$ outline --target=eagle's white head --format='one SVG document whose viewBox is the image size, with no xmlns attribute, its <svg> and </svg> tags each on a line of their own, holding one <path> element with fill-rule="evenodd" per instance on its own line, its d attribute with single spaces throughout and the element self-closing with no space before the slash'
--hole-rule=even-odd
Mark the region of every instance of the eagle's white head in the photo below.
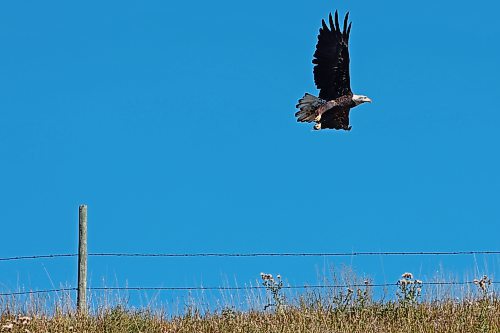
<svg viewBox="0 0 500 333">
<path fill-rule="evenodd" d="M 364 103 L 369 102 L 371 103 L 372 101 L 369 97 L 362 95 L 357 95 L 353 94 L 352 99 L 355 103 L 357 105 Z"/>
</svg>

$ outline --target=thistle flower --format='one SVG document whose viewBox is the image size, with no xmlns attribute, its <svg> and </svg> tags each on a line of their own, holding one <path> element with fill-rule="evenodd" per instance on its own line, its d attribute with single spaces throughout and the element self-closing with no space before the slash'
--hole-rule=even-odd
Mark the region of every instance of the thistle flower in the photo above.
<svg viewBox="0 0 500 333">
<path fill-rule="evenodd" d="M 272 281 L 273 279 L 273 278 L 272 274 L 261 273 L 260 276 L 261 274 L 261 279 L 265 281 L 267 280 Z"/>
<path fill-rule="evenodd" d="M 398 284 L 403 285 L 401 286 L 406 286 L 409 282 L 409 281 L 403 278 L 402 280 L 401 278 L 398 282 Z"/>
<path fill-rule="evenodd" d="M 486 275 L 485 275 L 480 279 L 474 279 L 473 282 L 476 285 L 484 291 L 488 290 L 487 289 L 487 286 L 491 285 L 491 279 Z"/>
</svg>

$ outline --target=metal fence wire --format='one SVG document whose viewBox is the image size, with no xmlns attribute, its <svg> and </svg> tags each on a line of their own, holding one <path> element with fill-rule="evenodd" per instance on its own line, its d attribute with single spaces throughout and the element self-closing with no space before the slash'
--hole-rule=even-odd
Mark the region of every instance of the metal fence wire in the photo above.
<svg viewBox="0 0 500 333">
<path fill-rule="evenodd" d="M 267 285 L 247 286 L 222 286 L 206 287 L 202 286 L 186 287 L 146 287 L 142 286 L 134 287 L 87 287 L 87 257 L 136 257 L 140 258 L 151 257 L 178 258 L 209 257 L 235 257 L 239 258 L 260 257 L 341 257 L 368 256 L 440 256 L 477 255 L 499 255 L 500 251 L 429 251 L 407 252 L 389 252 L 385 251 L 373 252 L 321 252 L 317 253 L 307 252 L 296 253 L 288 252 L 281 253 L 275 252 L 266 253 L 262 252 L 250 253 L 103 253 L 87 253 L 87 204 L 79 205 L 78 223 L 79 227 L 78 240 L 78 253 L 67 253 L 36 255 L 28 255 L 4 257 L 0 257 L 0 263 L 25 260 L 41 260 L 63 258 L 78 258 L 78 278 L 77 287 L 56 288 L 40 290 L 24 290 L 1 292 L 0 297 L 18 296 L 40 294 L 77 292 L 77 305 L 78 311 L 86 311 L 86 293 L 94 291 L 194 291 L 202 291 L 213 290 L 217 291 L 232 290 L 269 289 Z M 337 288 L 378 287 L 391 287 L 398 286 L 398 283 L 392 283 L 374 284 L 365 282 L 359 285 L 355 284 L 333 285 L 329 284 L 317 285 L 280 285 L 281 289 L 314 289 Z M 477 284 L 479 280 L 458 282 L 452 281 L 430 282 L 423 282 L 419 281 L 419 285 L 460 285 Z M 497 284 L 488 279 L 489 284 Z"/>
<path fill-rule="evenodd" d="M 237 287 L 219 286 L 207 287 L 200 286 L 196 287 L 91 287 L 87 288 L 87 291 L 168 291 L 228 291 L 247 290 L 266 289 L 269 287 L 263 286 L 241 286 Z M 348 288 L 373 287 L 397 287 L 398 283 L 369 284 L 362 283 L 364 284 L 349 284 L 327 285 L 285 285 L 280 288 L 285 289 L 304 289 L 336 289 L 340 288 L 344 289 Z M 0 296 L 15 296 L 54 293 L 65 292 L 74 292 L 79 289 L 75 287 L 69 287 L 67 288 L 23 291 L 0 293 Z M 476 281 L 463 281 L 459 282 L 451 281 L 441 281 L 439 282 L 422 282 L 420 286 L 459 286 L 476 284 Z M 494 285 L 500 283 L 495 281 L 489 282 Z"/>
<path fill-rule="evenodd" d="M 88 257 L 334 257 L 371 256 L 443 256 L 466 255 L 499 255 L 500 251 L 419 251 L 417 252 L 335 252 L 313 253 L 89 253 Z M 33 255 L 25 256 L 1 257 L 0 261 L 11 261 L 22 260 L 45 259 L 77 257 L 78 253 L 66 253 L 62 254 Z"/>
<path fill-rule="evenodd" d="M 89 253 L 88 257 L 166 257 L 170 258 L 191 257 L 290 257 L 339 257 L 343 256 L 347 257 L 358 256 L 446 256 L 469 255 L 499 255 L 500 251 L 420 251 L 418 252 L 335 252 L 313 253 Z M 205 287 L 201 286 L 183 287 L 147 287 L 139 286 L 137 287 L 89 287 L 85 289 L 90 292 L 95 291 L 210 291 L 244 290 L 259 289 L 265 289 L 268 287 L 262 286 L 239 286 L 235 287 L 227 286 L 215 286 Z M 283 285 L 281 289 L 310 289 L 341 288 L 376 287 L 395 287 L 398 283 L 365 284 L 305 285 Z M 65 253 L 61 254 L 53 254 L 5 257 L 0 258 L 0 262 L 26 260 L 34 260 L 78 257 L 78 253 Z M 61 288 L 8 292 L 1 292 L 0 296 L 16 296 L 79 291 L 77 287 L 69 287 L 65 288 Z M 441 281 L 437 282 L 421 282 L 422 286 L 428 285 L 447 286 L 468 285 L 475 284 L 475 281 Z M 500 282 L 491 281 L 491 284 L 497 284 Z"/>
</svg>

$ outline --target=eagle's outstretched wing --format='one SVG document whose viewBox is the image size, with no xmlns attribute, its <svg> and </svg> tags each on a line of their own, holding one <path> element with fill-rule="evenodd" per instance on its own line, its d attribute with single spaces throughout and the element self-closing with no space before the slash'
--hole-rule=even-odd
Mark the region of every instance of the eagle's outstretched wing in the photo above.
<svg viewBox="0 0 500 333">
<path fill-rule="evenodd" d="M 338 18 L 338 13 L 336 10 L 335 15 L 335 24 L 330 13 L 329 18 L 330 29 L 323 19 L 322 26 L 320 29 L 313 61 L 314 67 L 314 80 L 317 87 L 320 90 L 319 97 L 325 100 L 332 100 L 344 95 L 351 95 L 349 68 L 349 56 L 348 43 L 351 26 L 351 22 L 347 26 L 349 13 L 345 16 L 342 32 L 340 29 Z"/>
</svg>

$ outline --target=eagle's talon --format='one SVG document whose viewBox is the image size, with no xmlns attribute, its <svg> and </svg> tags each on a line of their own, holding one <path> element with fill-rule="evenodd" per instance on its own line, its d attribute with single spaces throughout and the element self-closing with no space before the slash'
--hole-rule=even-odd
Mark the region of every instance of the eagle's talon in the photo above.
<svg viewBox="0 0 500 333">
<path fill-rule="evenodd" d="M 315 117 L 314 121 L 317 123 L 319 123 L 321 120 L 321 114 L 319 114 Z"/>
</svg>

